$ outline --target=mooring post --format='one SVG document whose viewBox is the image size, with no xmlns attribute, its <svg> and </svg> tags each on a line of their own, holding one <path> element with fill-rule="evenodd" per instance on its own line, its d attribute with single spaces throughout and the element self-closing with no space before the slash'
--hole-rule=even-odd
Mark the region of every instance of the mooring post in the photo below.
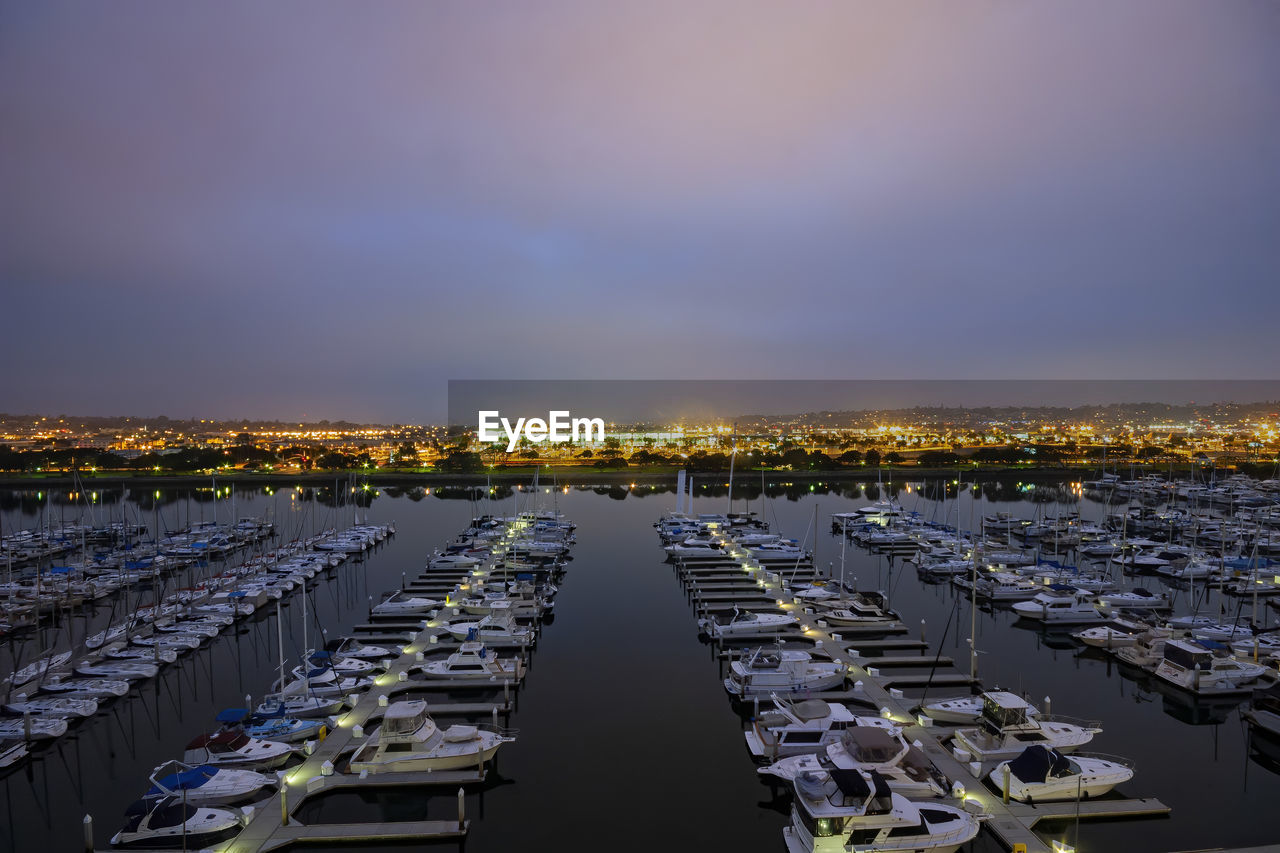
<svg viewBox="0 0 1280 853">
<path fill-rule="evenodd" d="M 288 823 L 288 810 L 287 799 L 288 783 L 287 778 L 281 780 L 280 792 L 281 796 L 281 826 L 286 826 Z"/>
<path fill-rule="evenodd" d="M 465 828 L 465 796 L 463 788 L 459 787 L 457 794 L 457 807 L 458 829 L 461 830 Z"/>
<path fill-rule="evenodd" d="M 1044 714 L 1047 719 L 1051 715 L 1051 699 L 1047 694 L 1044 698 Z"/>
<path fill-rule="evenodd" d="M 920 640 L 922 643 L 926 642 L 926 621 L 923 617 L 920 621 Z"/>
<path fill-rule="evenodd" d="M 91 853 L 94 849 L 94 840 L 93 819 L 90 814 L 85 814 L 83 821 L 83 837 L 84 849 L 87 853 Z"/>
<path fill-rule="evenodd" d="M 1010 779 L 1011 773 L 1007 762 L 1002 765 L 1002 793 L 1003 803 L 1007 805 L 1010 799 Z"/>
</svg>

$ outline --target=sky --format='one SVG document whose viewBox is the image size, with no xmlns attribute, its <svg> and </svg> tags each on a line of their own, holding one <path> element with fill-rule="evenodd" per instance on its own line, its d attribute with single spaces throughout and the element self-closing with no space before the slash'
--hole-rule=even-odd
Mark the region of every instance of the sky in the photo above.
<svg viewBox="0 0 1280 853">
<path fill-rule="evenodd" d="M 955 2 L 404 2 L 0 2 L 0 411 L 415 422 L 443 418 L 449 379 L 1268 379 L 1280 375 L 1280 5 L 1266 0 L 959 0 Z"/>
</svg>

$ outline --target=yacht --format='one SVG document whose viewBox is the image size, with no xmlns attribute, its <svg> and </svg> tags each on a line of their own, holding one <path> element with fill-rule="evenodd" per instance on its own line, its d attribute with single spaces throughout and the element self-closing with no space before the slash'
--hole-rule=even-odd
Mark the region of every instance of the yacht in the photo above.
<svg viewBox="0 0 1280 853">
<path fill-rule="evenodd" d="M 898 621 L 899 617 L 896 612 L 888 608 L 883 596 L 877 593 L 859 592 L 838 601 L 825 602 L 819 606 L 829 608 L 818 613 L 817 617 L 836 627 L 845 627 L 870 623 L 881 623 Z"/>
<path fill-rule="evenodd" d="M 833 662 L 815 662 L 807 651 L 768 649 L 762 647 L 752 651 L 748 657 L 732 662 L 728 676 L 724 681 L 725 688 L 731 695 L 744 697 L 774 693 L 792 693 L 806 691 L 820 691 L 836 687 L 844 682 L 846 673 L 844 665 Z"/>
<path fill-rule="evenodd" d="M 1277 761 L 1280 761 L 1280 693 L 1273 689 L 1255 694 L 1248 709 L 1242 711 L 1241 716 L 1248 723 L 1250 734 L 1250 744 L 1258 751 Z"/>
<path fill-rule="evenodd" d="M 223 725 L 224 730 L 241 732 L 254 739 L 290 744 L 321 739 L 327 734 L 328 728 L 326 721 L 321 719 L 308 719 L 286 716 L 282 713 L 268 714 L 255 713 L 245 708 L 225 709 L 216 716 L 216 720 Z"/>
<path fill-rule="evenodd" d="M 1128 611 L 1168 611 L 1172 609 L 1172 604 L 1167 593 L 1156 594 L 1142 587 L 1136 587 L 1130 590 L 1121 592 L 1103 592 L 1096 598 L 1099 609 L 1105 611 L 1119 608 Z"/>
<path fill-rule="evenodd" d="M 954 743 L 980 761 L 1003 759 L 1016 757 L 1029 745 L 1037 743 L 1068 753 L 1088 743 L 1102 729 L 1095 724 L 1084 725 L 1051 721 L 1028 715 L 1028 702 L 1014 694 L 1003 691 L 994 691 L 985 694 L 982 714 L 977 728 L 959 728 L 954 735 Z"/>
<path fill-rule="evenodd" d="M 425 615 L 439 608 L 445 603 L 437 600 L 422 598 L 410 595 L 403 591 L 398 591 L 372 608 L 371 613 L 380 616 L 397 615 L 418 616 Z"/>
<path fill-rule="evenodd" d="M 29 755 L 29 750 L 27 744 L 20 740 L 0 739 L 0 770 L 6 769 L 19 763 Z"/>
<path fill-rule="evenodd" d="M 144 795 L 144 799 L 171 797 L 195 806 L 231 804 L 251 799 L 266 789 L 277 787 L 276 776 L 253 771 L 208 765 L 193 766 L 180 762 L 172 761 L 158 767 L 149 775 L 152 785 Z"/>
<path fill-rule="evenodd" d="M 402 652 L 398 649 L 389 649 L 383 646 L 367 645 L 353 637 L 344 637 L 326 642 L 325 650 L 335 655 L 356 658 L 373 661 L 378 661 L 398 658 Z"/>
<path fill-rule="evenodd" d="M 13 673 L 2 682 L 10 687 L 19 687 L 64 665 L 71 658 L 71 652 L 67 651 L 54 655 L 47 655 Z"/>
<path fill-rule="evenodd" d="M 476 767 L 493 758 L 500 746 L 515 739 L 511 734 L 484 730 L 474 726 L 454 725 L 442 730 L 427 713 L 427 703 L 423 699 L 392 702 L 387 709 L 381 724 L 351 758 L 349 769 L 353 773 L 429 771 Z"/>
<path fill-rule="evenodd" d="M 973 724 L 981 721 L 987 694 L 983 694 L 950 698 L 923 705 L 919 711 L 936 722 L 964 724 Z M 1037 717 L 1040 711 L 1028 703 L 1025 707 L 1025 712 L 1028 717 Z"/>
<path fill-rule="evenodd" d="M 877 773 L 885 779 L 892 791 L 907 797 L 931 798 L 945 796 L 949 783 L 933 766 L 920 748 L 908 743 L 896 727 L 867 726 L 847 729 L 840 733 L 840 738 L 815 754 L 806 754 L 785 758 L 759 770 L 761 774 L 774 775 L 789 781 L 806 772 L 815 772 L 835 768 Z"/>
<path fill-rule="evenodd" d="M 1109 617 L 1100 612 L 1096 606 L 1091 593 L 1068 586 L 1055 584 L 1036 595 L 1032 600 L 1015 603 L 1012 608 L 1018 617 L 1050 624 L 1084 624 L 1107 621 Z"/>
<path fill-rule="evenodd" d="M 1009 772 L 1009 797 L 1017 801 L 1030 803 L 1080 799 L 1100 796 L 1132 778 L 1135 772 L 1129 765 L 1113 759 L 1080 755 L 1067 756 L 1058 750 L 1035 744 L 1026 748 L 1017 758 L 999 763 L 987 777 L 997 790 L 1003 791 L 1005 771 Z"/>
<path fill-rule="evenodd" d="M 800 754 L 816 752 L 837 741 L 845 730 L 852 727 L 865 726 L 898 730 L 893 723 L 880 717 L 855 715 L 844 705 L 814 699 L 792 702 L 774 694 L 775 709 L 763 711 L 758 721 L 744 734 L 748 748 L 754 758 L 773 760 Z"/>
<path fill-rule="evenodd" d="M 477 622 L 448 623 L 447 628 L 453 638 L 465 641 L 475 640 L 503 646 L 532 646 L 536 639 L 536 635 L 532 629 L 518 625 L 509 608 L 494 608 Z"/>
<path fill-rule="evenodd" d="M 1091 627 L 1074 632 L 1072 636 L 1087 646 L 1108 649 L 1118 649 L 1136 645 L 1139 637 L 1143 632 L 1149 630 L 1149 626 L 1144 623 L 1118 618 L 1105 625 Z"/>
<path fill-rule="evenodd" d="M 208 765 L 261 770 L 272 769 L 281 765 L 295 752 L 295 748 L 286 744 L 255 739 L 241 732 L 224 730 L 208 735 L 203 735 L 190 742 L 186 747 L 183 760 L 187 765 Z"/>
<path fill-rule="evenodd" d="M 421 665 L 418 669 L 428 678 L 470 679 L 496 681 L 500 679 L 518 682 L 524 675 L 524 666 L 522 661 L 517 658 L 502 659 L 490 654 L 481 642 L 464 642 L 455 653 L 450 654 L 446 660 L 429 662 Z"/>
<path fill-rule="evenodd" d="M 243 822 L 240 813 L 228 809 L 201 807 L 166 798 L 157 800 L 140 800 L 125 811 L 126 823 L 111 839 L 112 846 L 122 848 L 158 848 L 193 847 L 197 849 L 229 838 L 240 832 Z"/>
<path fill-rule="evenodd" d="M 1155 670 L 1156 677 L 1182 689 L 1201 695 L 1217 695 L 1249 692 L 1253 683 L 1268 670 L 1265 666 L 1236 660 L 1229 656 L 1229 649 L 1213 641 L 1171 640 L 1164 644 L 1163 658 Z"/>
<path fill-rule="evenodd" d="M 800 774 L 793 782 L 795 792 L 790 824 L 783 830 L 787 853 L 846 853 L 852 849 L 861 853 L 953 853 L 977 835 L 981 824 L 975 816 L 957 808 L 941 804 L 918 805 L 891 791 L 885 779 L 878 774 L 834 768 L 827 771 Z"/>
<path fill-rule="evenodd" d="M 735 607 L 734 614 L 730 622 L 720 623 L 711 618 L 700 620 L 709 637 L 721 639 L 736 637 L 751 637 L 777 633 L 798 623 L 796 617 L 790 614 L 756 613 L 749 611 L 740 611 Z"/>
</svg>

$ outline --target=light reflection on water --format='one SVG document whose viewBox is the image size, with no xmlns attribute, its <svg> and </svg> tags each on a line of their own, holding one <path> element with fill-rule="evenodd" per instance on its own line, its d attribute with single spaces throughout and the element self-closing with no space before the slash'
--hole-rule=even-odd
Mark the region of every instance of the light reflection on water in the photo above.
<svg viewBox="0 0 1280 853">
<path fill-rule="evenodd" d="M 788 805 L 757 780 L 741 738 L 742 721 L 723 696 L 718 663 L 697 639 L 694 615 L 663 556 L 651 524 L 675 499 L 641 485 L 543 493 L 578 523 L 578 546 L 511 723 L 521 729 L 521 740 L 503 750 L 493 782 L 466 799 L 473 826 L 467 850 L 544 849 L 702 849 L 779 850 Z M 1175 809 L 1171 819 L 1080 824 L 1080 849 L 1150 851 L 1276 842 L 1280 833 L 1260 818 L 1280 795 L 1280 776 L 1246 757 L 1244 729 L 1234 702 L 1195 706 L 1056 636 L 1016 626 L 1009 610 L 979 611 L 977 640 L 984 683 L 1053 699 L 1053 712 L 1105 720 L 1095 749 L 1133 758 L 1138 771 L 1126 794 L 1158 797 Z M 64 738 L 26 768 L 4 778 L 0 850 L 71 849 L 80 841 L 82 815 L 94 814 L 99 845 L 105 845 L 126 805 L 143 790 L 147 773 L 207 727 L 217 709 L 241 704 L 246 693 L 260 694 L 276 673 L 274 611 L 247 622 Z M 431 496 L 381 495 L 357 511 L 372 521 L 397 520 L 399 533 L 361 567 L 346 566 L 311 592 L 313 618 L 335 635 L 364 620 L 369 599 L 419 572 L 428 554 L 463 528 L 481 501 L 442 500 L 434 487 Z M 914 630 L 923 618 L 929 642 L 966 668 L 969 606 L 946 585 L 922 584 L 909 568 L 848 546 L 845 571 L 865 587 L 883 589 Z M 749 490 L 753 508 L 785 535 L 812 540 L 816 506 L 818 565 L 838 567 L 840 542 L 829 534 L 829 515 L 888 495 L 889 489 L 838 495 L 798 484 L 763 503 L 747 484 L 735 486 L 737 510 Z M 1090 520 L 1105 511 L 1098 503 L 1033 503 L 1021 484 L 984 486 L 982 500 L 971 503 L 968 492 L 940 503 L 902 486 L 894 490 L 906 509 L 964 526 L 997 509 L 1026 517 L 1078 510 Z M 351 523 L 355 508 L 333 510 L 286 488 L 267 494 L 236 489 L 234 515 L 272 513 L 289 535 Z M 448 792 L 430 792 L 426 801 L 419 795 L 344 796 L 313 808 L 330 820 L 452 816 L 455 802 Z M 200 500 L 172 489 L 141 500 L 99 504 L 170 529 L 201 519 L 233 520 L 231 500 Z M 77 518 L 77 508 L 0 496 L 5 530 Z M 287 650 L 302 648 L 301 607 L 296 594 L 285 608 Z M 1239 601 L 1210 593 L 1200 612 L 1234 611 Z M 695 511 L 723 511 L 727 499 L 723 495 L 698 497 Z M 515 499 L 504 494 L 492 510 L 511 513 Z M 1075 839 L 1075 828 L 1060 823 L 1052 837 Z M 995 842 L 979 841 L 975 850 L 998 850 Z"/>
</svg>

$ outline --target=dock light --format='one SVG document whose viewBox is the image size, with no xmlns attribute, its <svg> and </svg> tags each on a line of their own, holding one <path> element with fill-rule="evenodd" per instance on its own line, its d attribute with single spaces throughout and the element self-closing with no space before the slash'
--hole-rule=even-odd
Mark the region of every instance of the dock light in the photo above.
<svg viewBox="0 0 1280 853">
<path fill-rule="evenodd" d="M 885 719 L 892 719 L 892 713 L 891 709 L 887 706 L 882 706 L 880 709 L 880 716 Z"/>
<path fill-rule="evenodd" d="M 958 800 L 962 800 L 965 798 L 966 792 L 965 786 L 961 782 L 957 781 L 953 784 L 951 793 L 954 798 Z"/>
<path fill-rule="evenodd" d="M 1074 846 L 1068 845 L 1064 842 L 1056 840 L 1051 841 L 1051 848 L 1054 853 L 1075 853 L 1075 849 Z"/>
</svg>

